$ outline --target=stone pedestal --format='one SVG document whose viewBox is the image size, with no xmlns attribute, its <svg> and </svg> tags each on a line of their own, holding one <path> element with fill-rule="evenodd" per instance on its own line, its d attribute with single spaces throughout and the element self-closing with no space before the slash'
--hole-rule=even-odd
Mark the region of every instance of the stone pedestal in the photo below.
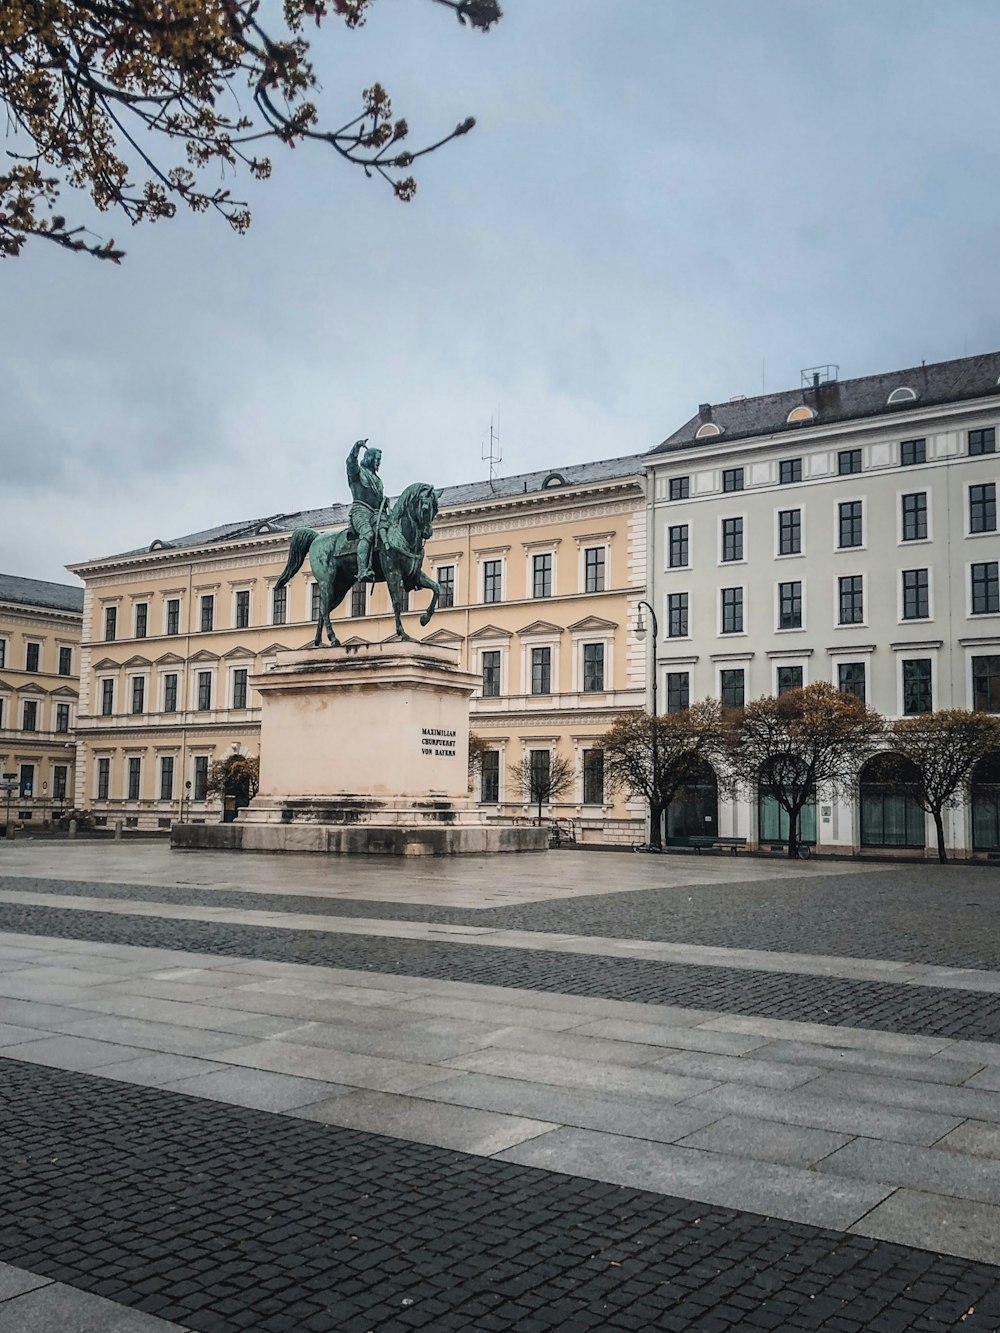
<svg viewBox="0 0 1000 1333">
<path fill-rule="evenodd" d="M 543 850 L 548 844 L 547 830 L 538 827 L 487 823 L 468 795 L 469 700 L 479 678 L 460 669 L 455 650 L 417 643 L 395 642 L 282 653 L 273 669 L 250 679 L 262 697 L 260 790 L 233 825 L 176 826 L 171 839 L 174 846 L 240 846 L 243 850 L 342 852 L 423 855 Z"/>
</svg>

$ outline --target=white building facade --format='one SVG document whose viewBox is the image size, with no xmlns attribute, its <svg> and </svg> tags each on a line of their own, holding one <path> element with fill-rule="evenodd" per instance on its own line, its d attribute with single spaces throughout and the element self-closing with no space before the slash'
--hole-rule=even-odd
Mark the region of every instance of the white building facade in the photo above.
<svg viewBox="0 0 1000 1333">
<path fill-rule="evenodd" d="M 732 705 L 822 679 L 860 695 L 888 719 L 944 708 L 1000 710 L 1000 551 L 995 500 L 1000 471 L 1000 352 L 841 382 L 832 366 L 804 373 L 802 389 L 700 406 L 700 412 L 647 456 L 651 599 L 659 618 L 657 669 L 661 710 L 713 695 Z M 804 815 L 803 832 L 819 849 L 841 854 L 931 850 L 929 823 L 902 786 L 882 783 L 877 764 L 861 769 L 857 791 L 840 801 L 823 797 Z M 775 804 L 763 792 L 741 802 L 719 802 L 710 772 L 702 789 L 673 812 L 667 834 L 678 843 L 697 830 L 746 837 L 751 845 L 779 845 L 787 832 Z M 977 771 L 972 802 L 950 814 L 949 843 L 956 854 L 985 854 L 1000 843 L 1000 755 Z"/>
</svg>

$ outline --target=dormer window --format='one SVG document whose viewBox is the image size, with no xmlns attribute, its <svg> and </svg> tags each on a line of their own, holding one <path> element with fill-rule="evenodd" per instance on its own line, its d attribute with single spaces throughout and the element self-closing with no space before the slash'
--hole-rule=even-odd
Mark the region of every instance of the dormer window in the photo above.
<svg viewBox="0 0 1000 1333">
<path fill-rule="evenodd" d="M 546 489 L 567 484 L 564 476 L 556 471 L 548 475 L 544 480 L 541 488 Z"/>
<path fill-rule="evenodd" d="M 717 424 L 713 422 L 707 422 L 699 427 L 696 433 L 696 439 L 718 436 L 722 434 L 722 428 Z"/>
<path fill-rule="evenodd" d="M 895 405 L 906 402 L 915 401 L 918 397 L 917 391 L 907 386 L 903 386 L 896 389 L 891 392 L 887 400 L 887 405 Z"/>
<path fill-rule="evenodd" d="M 815 411 L 811 408 L 805 405 L 799 405 L 790 411 L 786 419 L 786 424 L 795 424 L 807 422 L 813 420 L 816 415 Z"/>
</svg>

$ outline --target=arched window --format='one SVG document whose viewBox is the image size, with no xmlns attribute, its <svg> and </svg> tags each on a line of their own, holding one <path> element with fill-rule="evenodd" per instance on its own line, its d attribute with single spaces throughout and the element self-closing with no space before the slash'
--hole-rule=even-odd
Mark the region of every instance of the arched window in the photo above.
<svg viewBox="0 0 1000 1333">
<path fill-rule="evenodd" d="M 811 408 L 805 405 L 801 405 L 792 409 L 788 414 L 786 420 L 788 424 L 792 424 L 801 423 L 813 420 L 816 415 L 815 411 Z"/>
<path fill-rule="evenodd" d="M 896 388 L 891 392 L 887 400 L 887 405 L 893 405 L 909 401 L 915 401 L 918 397 L 917 391 L 907 386 Z"/>
<path fill-rule="evenodd" d="M 155 539 L 148 548 L 150 552 L 160 550 L 169 549 L 173 549 L 173 544 L 160 539 Z"/>
<path fill-rule="evenodd" d="M 551 472 L 544 480 L 542 484 L 542 489 L 565 485 L 566 481 L 565 477 L 561 474 L 557 472 Z"/>
<path fill-rule="evenodd" d="M 915 785 L 919 780 L 919 771 L 912 762 L 894 754 L 883 754 L 874 757 L 862 767 L 859 777 L 861 845 L 871 847 L 919 848 L 925 847 L 925 813 L 914 796 Z"/>
<path fill-rule="evenodd" d="M 988 850 L 1000 846 L 1000 752 L 993 752 L 986 756 L 976 765 L 971 778 L 972 840 L 974 850 Z"/>
<path fill-rule="evenodd" d="M 761 769 L 758 785 L 758 822 L 760 843 L 787 843 L 789 835 L 789 815 L 779 803 L 764 768 Z M 816 823 L 816 800 L 814 791 L 801 809 L 799 820 L 799 842 L 813 845 L 817 842 Z"/>
<path fill-rule="evenodd" d="M 718 832 L 718 783 L 716 775 L 710 764 L 702 761 L 692 779 L 677 795 L 667 810 L 666 822 L 667 844 L 672 845 L 689 845 L 689 839 L 693 836 L 715 836 Z"/>
<path fill-rule="evenodd" d="M 694 438 L 699 439 L 722 435 L 722 428 L 716 423 L 712 422 L 708 422 L 700 426 Z"/>
</svg>

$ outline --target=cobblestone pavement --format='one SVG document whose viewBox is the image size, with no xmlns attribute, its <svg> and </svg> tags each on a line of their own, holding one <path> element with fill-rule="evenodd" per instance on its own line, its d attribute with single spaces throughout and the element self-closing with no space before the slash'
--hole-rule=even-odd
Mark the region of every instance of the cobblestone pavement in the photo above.
<svg viewBox="0 0 1000 1333">
<path fill-rule="evenodd" d="M 0 1255 L 34 1272 L 203 1333 L 396 1333 L 416 1329 L 485 1333 L 583 1333 L 588 1330 L 736 1333 L 740 1330 L 815 1330 L 824 1333 L 980 1333 L 1000 1327 L 1000 1269 L 900 1246 L 464 1154 L 4 1059 L 0 1064 L 5 1133 L 0 1168 L 4 1205 L 0 1226 Z"/>
<path fill-rule="evenodd" d="M 259 910 L 290 911 L 581 934 L 865 958 L 879 958 L 1000 970 L 1000 875 L 994 867 L 917 865 L 855 870 L 850 874 L 811 874 L 766 880 L 743 878 L 736 860 L 731 883 L 671 884 L 666 875 L 662 887 L 484 909 L 459 908 L 354 898 L 193 887 L 175 887 L 0 875 L 0 888 L 203 906 L 223 903 Z M 585 854 L 583 867 L 598 879 L 609 860 L 622 861 L 618 854 Z M 559 852 L 548 864 L 581 873 L 581 857 Z"/>
<path fill-rule="evenodd" d="M 258 926 L 161 919 L 0 903 L 0 930 L 169 949 L 473 982 L 481 984 L 749 1014 L 758 1016 L 983 1041 L 1000 1041 L 1000 997 L 967 991 L 784 973 L 775 973 L 513 949 L 484 950 L 478 946 L 266 928 Z"/>
</svg>

